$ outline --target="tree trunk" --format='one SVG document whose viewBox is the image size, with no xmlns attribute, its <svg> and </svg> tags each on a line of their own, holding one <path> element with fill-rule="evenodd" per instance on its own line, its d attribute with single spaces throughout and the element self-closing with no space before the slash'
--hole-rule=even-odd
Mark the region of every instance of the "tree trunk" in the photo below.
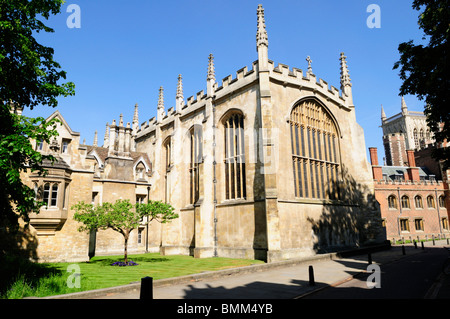
<svg viewBox="0 0 450 319">
<path fill-rule="evenodd" d="M 127 259 L 127 251 L 128 237 L 129 237 L 127 233 L 125 236 L 124 234 L 124 259 L 126 264 L 128 260 Z"/>
</svg>

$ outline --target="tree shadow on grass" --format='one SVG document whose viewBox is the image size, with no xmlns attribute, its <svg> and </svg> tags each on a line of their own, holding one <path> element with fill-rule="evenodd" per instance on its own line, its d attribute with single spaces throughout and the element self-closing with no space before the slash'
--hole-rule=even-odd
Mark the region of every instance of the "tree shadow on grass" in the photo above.
<svg viewBox="0 0 450 319">
<path fill-rule="evenodd" d="M 35 235 L 31 233 L 28 227 L 9 227 L 4 221 L 0 221 L 0 298 L 4 298 L 6 293 L 17 280 L 23 281 L 31 287 L 36 287 L 40 279 L 44 277 L 48 277 L 61 274 L 61 270 L 49 264 L 36 263 L 37 257 L 37 247 L 38 243 Z"/>
</svg>

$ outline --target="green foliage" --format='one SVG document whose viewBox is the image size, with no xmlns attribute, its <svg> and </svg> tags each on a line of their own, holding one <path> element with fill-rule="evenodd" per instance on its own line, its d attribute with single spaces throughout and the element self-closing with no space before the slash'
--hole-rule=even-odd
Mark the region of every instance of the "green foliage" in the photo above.
<svg viewBox="0 0 450 319">
<path fill-rule="evenodd" d="M 70 82 L 61 84 L 59 81 L 66 78 L 66 73 L 60 69 L 60 65 L 53 59 L 54 50 L 38 43 L 33 36 L 40 32 L 55 32 L 40 20 L 48 19 L 50 15 L 59 13 L 64 0 L 37 0 L 33 1 L 19 0 L 0 0 L 0 7 L 0 222 L 5 224 L 10 230 L 18 227 L 18 216 L 28 222 L 28 212 L 38 212 L 41 203 L 34 200 L 34 192 L 21 181 L 20 174 L 26 167 L 44 172 L 40 167 L 42 160 L 53 158 L 43 156 L 33 149 L 29 139 L 36 139 L 49 142 L 51 137 L 56 135 L 54 128 L 55 121 L 46 124 L 43 118 L 32 119 L 14 114 L 11 110 L 23 109 L 27 107 L 31 109 L 39 105 L 47 105 L 54 108 L 58 105 L 57 97 L 74 95 L 74 84 Z"/>
<path fill-rule="evenodd" d="M 0 100 L 4 105 L 11 100 L 22 107 L 27 106 L 31 109 L 40 104 L 56 107 L 58 103 L 57 98 L 74 94 L 74 84 L 70 82 L 59 85 L 58 80 L 66 78 L 66 72 L 60 70 L 60 65 L 53 59 L 54 49 L 38 43 L 34 37 L 33 32 L 38 33 L 42 31 L 51 33 L 55 31 L 47 26 L 39 19 L 48 19 L 50 15 L 59 13 L 64 0 L 37 0 L 33 1 L 17 0 L 1 0 L 0 5 L 0 86 Z"/>
<path fill-rule="evenodd" d="M 92 204 L 80 202 L 72 206 L 72 209 L 75 210 L 74 219 L 83 224 L 77 229 L 80 231 L 88 231 L 100 229 L 112 229 L 123 235 L 124 239 L 124 252 L 125 262 L 127 262 L 127 245 L 129 236 L 132 230 L 153 220 L 157 220 L 158 222 L 165 223 L 175 218 L 178 218 L 178 215 L 174 213 L 174 208 L 169 204 L 158 201 L 151 201 L 147 204 L 131 204 L 129 200 L 124 200 L 120 199 L 113 203 L 106 202 L 100 205 L 95 206 Z"/>
<path fill-rule="evenodd" d="M 174 208 L 170 204 L 159 201 L 154 201 L 150 200 L 148 204 L 140 203 L 136 203 L 136 210 L 140 216 L 144 217 L 145 215 L 148 219 L 148 223 L 153 220 L 156 220 L 161 223 L 166 223 L 174 219 L 179 217 L 178 214 L 174 213 Z"/>
<path fill-rule="evenodd" d="M 38 212 L 43 203 L 35 200 L 35 194 L 34 190 L 22 183 L 20 174 L 26 170 L 37 171 L 41 174 L 45 174 L 45 170 L 41 167 L 41 162 L 45 159 L 53 161 L 54 157 L 50 155 L 43 155 L 33 149 L 30 139 L 41 140 L 49 142 L 52 137 L 58 135 L 54 129 L 58 120 L 56 119 L 46 122 L 44 118 L 30 118 L 14 114 L 10 114 L 9 119 L 10 131 L 6 133 L 7 129 L 0 129 L 0 217 L 4 225 L 11 227 L 17 227 L 17 221 L 19 217 L 28 223 L 28 214 L 31 212 Z"/>
<path fill-rule="evenodd" d="M 403 82 L 400 88 L 400 95 L 412 94 L 425 101 L 425 107 L 424 112 L 427 117 L 427 123 L 433 133 L 438 143 L 450 140 L 450 117 L 449 106 L 450 68 L 448 64 L 450 48 L 449 40 L 450 32 L 450 0 L 414 0 L 412 7 L 416 10 L 424 9 L 419 16 L 418 23 L 424 33 L 423 40 L 428 39 L 428 45 L 416 45 L 411 41 L 401 43 L 398 48 L 401 59 L 394 64 L 394 69 L 401 67 L 399 75 Z M 445 168 L 450 166 L 450 148 L 439 148 L 432 155 L 437 159 L 444 160 Z"/>
</svg>

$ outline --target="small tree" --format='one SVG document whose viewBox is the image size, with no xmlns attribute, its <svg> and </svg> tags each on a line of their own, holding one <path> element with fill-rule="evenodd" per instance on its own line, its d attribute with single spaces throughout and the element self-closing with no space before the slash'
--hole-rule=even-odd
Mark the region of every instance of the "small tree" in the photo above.
<svg viewBox="0 0 450 319">
<path fill-rule="evenodd" d="M 140 225 L 144 225 L 154 220 L 165 223 L 179 216 L 174 213 L 174 208 L 169 204 L 163 203 L 159 201 L 151 201 L 147 204 L 140 204 L 132 205 L 129 200 L 122 200 L 118 199 L 114 204 L 106 202 L 101 205 L 96 206 L 84 202 L 80 202 L 71 208 L 76 211 L 73 219 L 84 224 L 77 229 L 80 231 L 88 231 L 100 229 L 106 229 L 110 228 L 120 233 L 124 238 L 124 262 L 128 263 L 127 252 L 128 241 L 131 231 Z"/>
</svg>

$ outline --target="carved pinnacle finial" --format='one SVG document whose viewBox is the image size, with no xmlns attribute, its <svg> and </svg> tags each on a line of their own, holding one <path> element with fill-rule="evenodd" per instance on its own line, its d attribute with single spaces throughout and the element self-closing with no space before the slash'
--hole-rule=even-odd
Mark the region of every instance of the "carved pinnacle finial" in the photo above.
<svg viewBox="0 0 450 319">
<path fill-rule="evenodd" d="M 306 61 L 308 62 L 308 66 L 307 73 L 309 74 L 313 74 L 312 67 L 311 65 L 312 61 L 310 57 L 311 56 L 307 56 Z"/>
<path fill-rule="evenodd" d="M 103 147 L 109 147 L 109 133 L 110 135 L 109 128 L 109 123 L 106 123 L 106 126 L 104 138 L 104 143 Z"/>
<path fill-rule="evenodd" d="M 407 113 L 408 109 L 407 111 L 407 106 L 403 96 L 401 98 L 401 110 L 403 114 Z"/>
<path fill-rule="evenodd" d="M 347 86 L 351 86 L 351 81 L 348 70 L 346 59 L 346 57 L 342 51 L 340 54 L 341 68 L 341 75 L 340 79 L 341 83 L 341 87 Z"/>
<path fill-rule="evenodd" d="M 161 86 L 159 90 L 158 107 L 158 109 L 162 108 L 163 110 L 164 106 L 164 100 L 163 91 L 163 87 Z"/>
<path fill-rule="evenodd" d="M 257 32 L 256 36 L 257 44 L 257 48 L 262 45 L 264 45 L 268 48 L 268 38 L 265 23 L 264 14 L 264 10 L 261 4 L 258 5 L 257 14 Z"/>
<path fill-rule="evenodd" d="M 214 62 L 213 54 L 210 54 L 208 60 L 209 58 L 208 67 L 207 80 L 211 80 L 215 81 L 215 77 Z"/>
<path fill-rule="evenodd" d="M 98 141 L 98 134 L 96 129 L 94 136 L 93 146 L 97 147 Z"/>
<path fill-rule="evenodd" d="M 119 126 L 123 126 L 123 115 L 121 112 L 119 122 Z"/>
<path fill-rule="evenodd" d="M 178 76 L 178 82 L 177 87 L 176 98 L 184 99 L 183 98 L 183 92 L 182 81 L 182 77 L 180 73 Z"/>
<path fill-rule="evenodd" d="M 133 123 L 137 123 L 139 122 L 138 115 L 138 105 L 136 102 L 135 107 L 133 119 Z"/>
<path fill-rule="evenodd" d="M 386 120 L 386 117 L 387 119 L 382 103 L 381 106 L 381 119 L 382 121 Z"/>
</svg>

